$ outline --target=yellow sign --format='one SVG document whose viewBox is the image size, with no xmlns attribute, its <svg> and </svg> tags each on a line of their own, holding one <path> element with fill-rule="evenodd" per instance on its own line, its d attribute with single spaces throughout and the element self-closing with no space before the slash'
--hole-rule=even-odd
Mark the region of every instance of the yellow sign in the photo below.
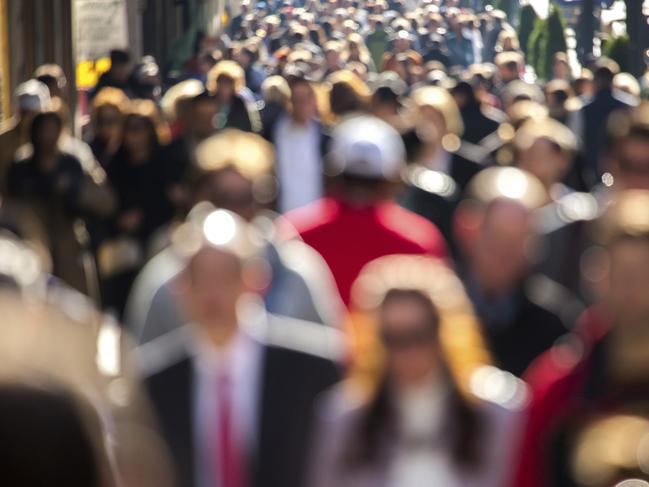
<svg viewBox="0 0 649 487">
<path fill-rule="evenodd" d="M 99 59 L 96 61 L 82 61 L 77 64 L 76 73 L 76 83 L 78 88 L 91 88 L 95 86 L 101 74 L 109 70 L 110 68 L 110 60 L 108 57 Z"/>
</svg>

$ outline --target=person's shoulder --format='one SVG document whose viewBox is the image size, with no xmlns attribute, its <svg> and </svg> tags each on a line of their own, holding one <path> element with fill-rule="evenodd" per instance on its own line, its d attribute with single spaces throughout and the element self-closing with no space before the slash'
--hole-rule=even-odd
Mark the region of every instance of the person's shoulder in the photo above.
<svg viewBox="0 0 649 487">
<path fill-rule="evenodd" d="M 576 321 L 586 308 L 585 304 L 569 289 L 545 275 L 541 274 L 534 274 L 527 279 L 524 286 L 524 293 L 533 313 L 544 316 L 548 329 L 553 328 L 560 332 L 567 332 L 574 327 Z"/>
<path fill-rule="evenodd" d="M 191 331 L 188 326 L 182 326 L 138 347 L 134 353 L 137 366 L 140 377 L 149 382 L 164 381 L 167 376 L 177 370 L 184 367 L 190 359 L 191 355 L 190 350 Z"/>
<path fill-rule="evenodd" d="M 269 314 L 268 321 L 263 340 L 264 345 L 278 354 L 302 363 L 341 363 L 346 354 L 344 335 L 337 329 L 319 324 L 284 316 Z"/>
<path fill-rule="evenodd" d="M 13 117 L 5 122 L 0 123 L 0 138 L 4 138 L 12 135 L 18 131 L 18 127 L 19 125 L 17 119 Z"/>
<path fill-rule="evenodd" d="M 390 231 L 406 244 L 409 244 L 425 253 L 434 254 L 441 257 L 446 255 L 446 247 L 443 236 L 437 227 L 431 222 L 425 218 L 393 202 L 388 202 L 379 206 L 378 211 L 379 219 L 386 229 Z"/>
<path fill-rule="evenodd" d="M 303 236 L 319 229 L 324 226 L 328 225 L 335 221 L 335 217 L 338 212 L 339 205 L 334 199 L 328 198 L 322 198 L 301 208 L 296 209 L 289 212 L 284 215 L 285 221 L 293 226 L 299 234 Z"/>
</svg>

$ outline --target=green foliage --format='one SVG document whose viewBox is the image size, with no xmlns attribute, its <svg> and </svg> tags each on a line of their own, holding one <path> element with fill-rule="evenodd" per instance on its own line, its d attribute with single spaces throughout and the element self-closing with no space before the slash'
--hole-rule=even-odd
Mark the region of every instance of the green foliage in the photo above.
<svg viewBox="0 0 649 487">
<path fill-rule="evenodd" d="M 554 2 L 551 7 L 550 14 L 546 22 L 547 36 L 545 40 L 545 45 L 542 53 L 545 63 L 544 74 L 546 79 L 552 75 L 552 58 L 557 52 L 567 52 L 567 43 L 565 35 L 566 24 L 561 10 Z"/>
<path fill-rule="evenodd" d="M 546 23 L 544 19 L 538 18 L 535 21 L 533 30 L 529 37 L 527 45 L 527 63 L 534 68 L 538 76 L 540 76 L 538 69 L 539 60 L 541 57 L 541 48 L 545 41 L 546 29 L 545 27 Z"/>
<path fill-rule="evenodd" d="M 527 45 L 528 63 L 533 66 L 538 77 L 542 79 L 548 79 L 552 73 L 552 59 L 555 53 L 560 52 L 564 52 L 568 49 L 565 34 L 565 21 L 562 13 L 560 9 L 556 4 L 551 3 L 550 13 L 547 19 L 536 19 L 533 30 L 529 37 Z"/>
<path fill-rule="evenodd" d="M 535 10 L 530 4 L 526 4 L 519 10 L 518 27 L 518 32 L 517 32 L 521 47 L 521 48 L 527 57 L 528 52 L 528 43 L 538 17 Z"/>
<path fill-rule="evenodd" d="M 605 56 L 615 61 L 619 65 L 622 72 L 630 72 L 630 61 L 631 61 L 629 53 L 630 51 L 630 38 L 626 35 L 613 38 L 606 42 L 604 49 Z"/>
</svg>

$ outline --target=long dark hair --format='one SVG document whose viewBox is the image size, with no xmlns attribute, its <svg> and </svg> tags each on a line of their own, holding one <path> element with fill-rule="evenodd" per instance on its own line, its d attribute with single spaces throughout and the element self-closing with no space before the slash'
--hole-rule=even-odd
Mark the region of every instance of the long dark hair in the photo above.
<svg viewBox="0 0 649 487">
<path fill-rule="evenodd" d="M 385 438 L 397 434 L 395 408 L 387 374 L 384 372 L 373 395 L 366 406 L 355 436 L 356 440 L 350 444 L 347 466 L 353 468 L 371 464 L 379 460 L 379 454 Z M 449 407 L 452 417 L 448 418 L 449 431 L 452 436 L 449 440 L 453 460 L 460 469 L 471 470 L 477 468 L 481 462 L 479 448 L 482 425 L 478 412 L 475 408 L 459 390 L 441 353 L 440 364 L 444 381 L 452 387 Z M 381 306 L 384 307 L 390 301 L 397 299 L 409 299 L 418 302 L 428 310 L 430 318 L 429 322 L 437 338 L 440 320 L 438 312 L 429 297 L 417 290 L 392 289 L 386 294 Z"/>
</svg>

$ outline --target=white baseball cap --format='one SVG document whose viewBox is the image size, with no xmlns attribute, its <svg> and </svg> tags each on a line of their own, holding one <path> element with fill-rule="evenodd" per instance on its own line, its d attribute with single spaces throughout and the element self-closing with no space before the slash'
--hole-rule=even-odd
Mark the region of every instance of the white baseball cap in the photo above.
<svg viewBox="0 0 649 487">
<path fill-rule="evenodd" d="M 343 121 L 333 132 L 331 151 L 329 155 L 329 172 L 334 175 L 339 174 L 347 174 L 371 179 L 392 180 L 399 180 L 405 165 L 406 153 L 404 144 L 400 134 L 391 126 L 377 117 L 366 115 L 360 115 Z"/>
<path fill-rule="evenodd" d="M 48 87 L 43 83 L 35 79 L 31 79 L 17 86 L 15 95 L 18 102 L 18 106 L 21 111 L 30 111 L 37 112 L 45 110 L 49 105 L 51 101 Z"/>
</svg>

